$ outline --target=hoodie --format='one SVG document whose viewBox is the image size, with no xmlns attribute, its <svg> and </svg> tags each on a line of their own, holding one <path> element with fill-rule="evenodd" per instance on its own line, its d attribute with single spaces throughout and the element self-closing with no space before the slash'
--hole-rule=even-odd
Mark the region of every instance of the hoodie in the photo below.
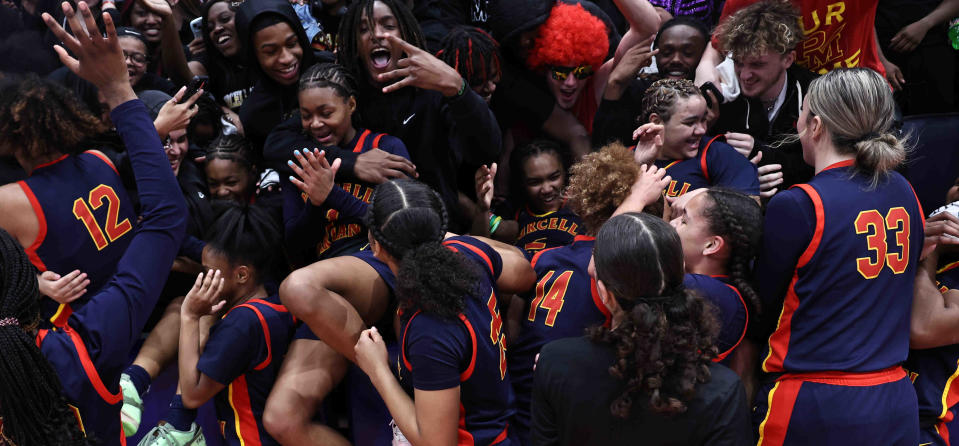
<svg viewBox="0 0 959 446">
<path fill-rule="evenodd" d="M 297 84 L 286 86 L 277 83 L 263 72 L 257 60 L 253 42 L 252 24 L 261 16 L 274 15 L 291 27 L 296 34 L 303 52 L 299 68 L 301 74 L 316 62 L 325 61 L 333 61 L 332 54 L 325 52 L 314 54 L 305 31 L 292 6 L 285 0 L 259 0 L 243 2 L 237 9 L 235 19 L 236 30 L 245 54 L 245 60 L 251 61 L 250 68 L 259 77 L 249 97 L 245 99 L 239 113 L 246 137 L 252 143 L 257 155 L 261 152 L 267 136 L 274 127 L 290 116 L 298 107 Z"/>
</svg>

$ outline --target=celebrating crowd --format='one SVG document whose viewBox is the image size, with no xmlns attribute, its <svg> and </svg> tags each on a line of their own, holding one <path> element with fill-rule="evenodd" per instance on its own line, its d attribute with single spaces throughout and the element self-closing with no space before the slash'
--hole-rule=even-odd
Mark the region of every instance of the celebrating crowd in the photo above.
<svg viewBox="0 0 959 446">
<path fill-rule="evenodd" d="M 959 185 L 935 191 L 946 205 L 928 214 L 903 170 L 920 154 L 903 120 L 959 113 L 959 0 L 67 0 L 0 1 L 0 430 L 0 445 L 390 445 L 749 445 L 949 445 L 959 423 L 959 219 Z M 173 373 L 177 389 L 163 392 L 162 375 Z M 209 405 L 217 422 L 199 415 Z"/>
</svg>

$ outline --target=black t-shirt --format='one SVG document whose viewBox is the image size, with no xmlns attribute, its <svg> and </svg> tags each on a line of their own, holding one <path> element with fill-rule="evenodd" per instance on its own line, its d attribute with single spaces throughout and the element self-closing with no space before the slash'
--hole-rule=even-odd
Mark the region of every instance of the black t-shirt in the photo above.
<svg viewBox="0 0 959 446">
<path fill-rule="evenodd" d="M 696 395 L 687 404 L 687 412 L 673 416 L 658 415 L 649 411 L 641 395 L 636 397 L 628 420 L 616 418 L 610 412 L 610 404 L 623 392 L 626 383 L 611 376 L 607 368 L 617 360 L 614 347 L 593 342 L 584 337 L 556 340 L 542 349 L 536 366 L 532 410 L 532 445 L 602 445 L 625 444 L 664 445 L 746 445 L 754 442 L 744 388 L 736 374 L 724 366 L 714 363 L 710 365 L 711 380 L 696 387 Z"/>
</svg>

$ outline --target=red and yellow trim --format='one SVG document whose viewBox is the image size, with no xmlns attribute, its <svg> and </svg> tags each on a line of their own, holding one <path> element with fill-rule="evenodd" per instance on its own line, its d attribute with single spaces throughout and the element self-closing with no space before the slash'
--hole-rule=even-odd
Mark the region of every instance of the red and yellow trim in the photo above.
<svg viewBox="0 0 959 446">
<path fill-rule="evenodd" d="M 26 254 L 31 262 L 40 272 L 45 272 L 47 268 L 37 254 L 37 250 L 44 240 L 47 232 L 47 224 L 43 210 L 38 200 L 30 187 L 26 182 L 21 180 L 17 183 L 21 188 L 30 203 L 38 222 L 38 230 L 37 235 L 33 242 L 25 249 Z"/>
<path fill-rule="evenodd" d="M 495 273 L 492 262 L 488 255 L 480 249 L 474 246 L 464 242 L 460 240 L 447 240 L 442 243 L 448 248 L 458 252 L 454 245 L 465 247 L 483 259 L 489 269 L 490 273 L 495 275 Z"/>
<path fill-rule="evenodd" d="M 241 446 L 261 446 L 260 435 L 256 421 L 256 419 L 253 414 L 246 377 L 245 375 L 241 375 L 228 386 L 228 398 L 230 406 L 234 416 L 234 429 Z"/>
<path fill-rule="evenodd" d="M 371 132 L 370 130 L 364 130 L 361 134 L 356 144 L 353 149 L 353 153 L 361 153 L 362 151 L 363 145 L 366 139 Z"/>
<path fill-rule="evenodd" d="M 769 351 L 767 357 L 763 360 L 762 367 L 765 372 L 779 372 L 784 371 L 784 361 L 788 351 L 788 347 L 791 335 L 791 319 L 799 305 L 799 299 L 795 291 L 795 286 L 798 279 L 798 271 L 809 263 L 816 252 L 821 241 L 824 229 L 824 208 L 821 197 L 813 187 L 807 184 L 800 184 L 793 187 L 798 187 L 807 193 L 814 206 L 816 217 L 816 227 L 811 241 L 798 260 L 793 276 L 788 288 L 776 329 L 769 338 Z"/>
<path fill-rule="evenodd" d="M 708 141 L 704 148 L 702 150 L 700 156 L 700 165 L 703 175 L 707 182 L 711 182 L 708 171 L 707 158 L 707 154 L 710 147 L 712 143 L 720 139 L 725 142 L 725 137 L 722 135 L 717 135 Z"/>
</svg>

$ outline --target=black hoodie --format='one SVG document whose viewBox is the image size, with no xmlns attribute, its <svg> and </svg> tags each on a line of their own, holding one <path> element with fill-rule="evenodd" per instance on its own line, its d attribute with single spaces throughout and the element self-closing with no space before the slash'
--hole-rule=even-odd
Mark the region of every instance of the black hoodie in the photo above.
<svg viewBox="0 0 959 446">
<path fill-rule="evenodd" d="M 261 153 L 266 137 L 275 126 L 291 116 L 298 106 L 296 84 L 285 86 L 277 83 L 263 72 L 257 61 L 251 29 L 251 25 L 260 17 L 266 15 L 274 15 L 289 25 L 296 34 L 303 52 L 299 68 L 301 74 L 308 68 L 318 61 L 333 61 L 332 54 L 327 52 L 314 54 L 304 29 L 294 10 L 287 0 L 258 0 L 243 2 L 237 9 L 235 17 L 236 30 L 245 52 L 246 60 L 250 61 L 251 69 L 259 77 L 251 93 L 238 112 L 244 129 L 245 136 L 252 144 L 257 154 Z"/>
</svg>

